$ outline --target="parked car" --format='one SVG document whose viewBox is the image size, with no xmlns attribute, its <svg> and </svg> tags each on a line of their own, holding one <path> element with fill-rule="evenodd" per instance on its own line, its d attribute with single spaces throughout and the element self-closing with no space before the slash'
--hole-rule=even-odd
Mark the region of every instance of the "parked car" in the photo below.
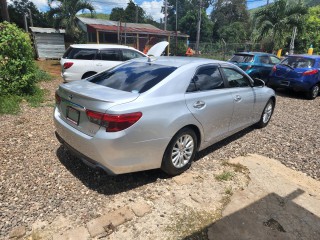
<svg viewBox="0 0 320 240">
<path fill-rule="evenodd" d="M 275 94 L 273 90 L 265 86 L 264 82 L 258 79 L 254 80 L 239 68 L 231 63 L 207 59 L 182 57 L 160 57 L 156 60 L 143 58 L 135 59 L 124 63 L 114 68 L 97 74 L 82 81 L 75 81 L 60 85 L 56 92 L 56 104 L 54 112 L 54 120 L 56 128 L 56 135 L 59 141 L 90 166 L 101 168 L 111 174 L 118 174 L 144 170 L 160 168 L 170 175 L 180 174 L 189 167 L 197 151 L 201 150 L 255 123 L 259 127 L 265 127 L 270 120 L 276 103 Z"/>
<path fill-rule="evenodd" d="M 131 47 L 119 45 L 103 44 L 75 44 L 70 46 L 66 51 L 60 61 L 61 67 L 61 75 L 65 82 L 84 79 L 102 71 L 120 64 L 125 61 L 140 57 L 155 56 L 160 56 L 165 49 L 169 42 L 164 41 L 154 45 L 155 46 L 151 47 L 147 54 L 145 54 Z"/>
<path fill-rule="evenodd" d="M 275 66 L 274 67 L 271 73 L 270 80 L 267 84 L 274 89 L 279 88 L 284 88 L 289 89 L 300 92 L 305 92 L 307 98 L 311 100 L 316 98 L 319 95 L 320 77 L 319 71 L 320 67 L 320 55 L 290 55 L 284 59 L 281 63 Z"/>
<path fill-rule="evenodd" d="M 261 52 L 241 52 L 234 54 L 234 56 L 228 61 L 237 65 L 253 78 L 259 78 L 263 80 L 267 83 L 271 71 L 274 65 L 280 63 L 281 60 L 276 56 L 275 55 Z"/>
</svg>

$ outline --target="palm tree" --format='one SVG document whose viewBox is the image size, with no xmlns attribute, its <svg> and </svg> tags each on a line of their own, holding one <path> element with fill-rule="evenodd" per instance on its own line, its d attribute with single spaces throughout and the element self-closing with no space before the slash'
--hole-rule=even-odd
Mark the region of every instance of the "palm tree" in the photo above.
<svg viewBox="0 0 320 240">
<path fill-rule="evenodd" d="M 265 37 L 271 37 L 271 40 L 273 49 L 283 46 L 286 40 L 286 38 L 292 31 L 293 27 L 296 27 L 301 30 L 304 20 L 304 15 L 306 15 L 308 11 L 306 6 L 299 0 L 299 2 L 295 4 L 286 0 L 277 0 L 272 4 L 270 4 L 264 7 L 257 11 L 254 15 L 255 28 L 256 40 L 260 41 Z"/>
<path fill-rule="evenodd" d="M 63 0 L 59 1 L 55 0 L 48 0 L 48 2 L 50 9 L 48 12 L 48 16 L 54 20 L 54 26 L 57 27 L 64 27 L 66 30 L 66 34 L 70 39 L 73 43 L 79 36 L 80 31 L 78 28 L 76 22 L 76 14 L 80 11 L 88 10 L 92 13 L 94 12 L 94 8 L 92 4 L 91 4 L 86 0 Z M 53 1 L 54 2 L 58 3 L 56 7 L 52 7 L 52 5 Z"/>
</svg>

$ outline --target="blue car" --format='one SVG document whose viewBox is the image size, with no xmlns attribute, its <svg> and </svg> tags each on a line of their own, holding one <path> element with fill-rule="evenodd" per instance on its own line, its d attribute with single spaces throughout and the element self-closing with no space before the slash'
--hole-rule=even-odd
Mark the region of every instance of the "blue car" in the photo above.
<svg viewBox="0 0 320 240">
<path fill-rule="evenodd" d="M 299 92 L 305 92 L 307 98 L 311 100 L 316 98 L 319 95 L 320 77 L 319 71 L 320 67 L 320 55 L 291 55 L 286 57 L 282 62 L 274 67 L 270 75 L 270 79 L 268 83 L 268 86 L 274 89 L 279 88 L 284 88 L 293 90 Z"/>
<path fill-rule="evenodd" d="M 258 78 L 263 80 L 267 83 L 271 71 L 275 64 L 279 64 L 281 60 L 275 56 L 276 55 L 260 52 L 240 52 L 235 54 L 234 55 L 229 61 L 236 65 L 242 69 L 249 75 L 253 78 Z"/>
</svg>

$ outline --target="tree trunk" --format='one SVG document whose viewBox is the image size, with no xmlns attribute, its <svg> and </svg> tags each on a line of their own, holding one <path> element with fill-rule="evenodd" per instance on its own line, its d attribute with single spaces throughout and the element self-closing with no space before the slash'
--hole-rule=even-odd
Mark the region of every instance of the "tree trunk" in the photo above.
<svg viewBox="0 0 320 240">
<path fill-rule="evenodd" d="M 10 20 L 8 11 L 7 4 L 6 0 L 0 0 L 1 10 L 1 14 L 3 21 L 7 21 L 9 22 Z"/>
</svg>

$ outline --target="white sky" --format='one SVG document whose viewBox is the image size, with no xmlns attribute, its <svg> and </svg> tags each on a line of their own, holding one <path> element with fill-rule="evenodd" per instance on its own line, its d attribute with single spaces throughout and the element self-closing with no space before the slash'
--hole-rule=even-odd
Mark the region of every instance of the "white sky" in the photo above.
<svg viewBox="0 0 320 240">
<path fill-rule="evenodd" d="M 133 2 L 137 4 L 142 8 L 143 8 L 147 15 L 151 15 L 154 20 L 159 22 L 161 17 L 163 19 L 163 15 L 161 12 L 161 6 L 163 6 L 163 0 L 134 0 Z M 110 14 L 113 7 L 117 7 L 126 8 L 127 4 L 130 0 L 87 0 L 93 4 L 97 13 L 103 13 Z M 39 10 L 44 11 L 48 10 L 48 0 L 29 0 L 37 6 Z M 247 4 L 249 9 L 264 5 L 267 3 L 267 0 L 247 0 Z M 206 13 L 210 14 L 212 8 L 208 8 Z M 273 2 L 273 0 L 269 0 L 269 2 Z M 10 2 L 11 0 L 7 1 Z"/>
</svg>

